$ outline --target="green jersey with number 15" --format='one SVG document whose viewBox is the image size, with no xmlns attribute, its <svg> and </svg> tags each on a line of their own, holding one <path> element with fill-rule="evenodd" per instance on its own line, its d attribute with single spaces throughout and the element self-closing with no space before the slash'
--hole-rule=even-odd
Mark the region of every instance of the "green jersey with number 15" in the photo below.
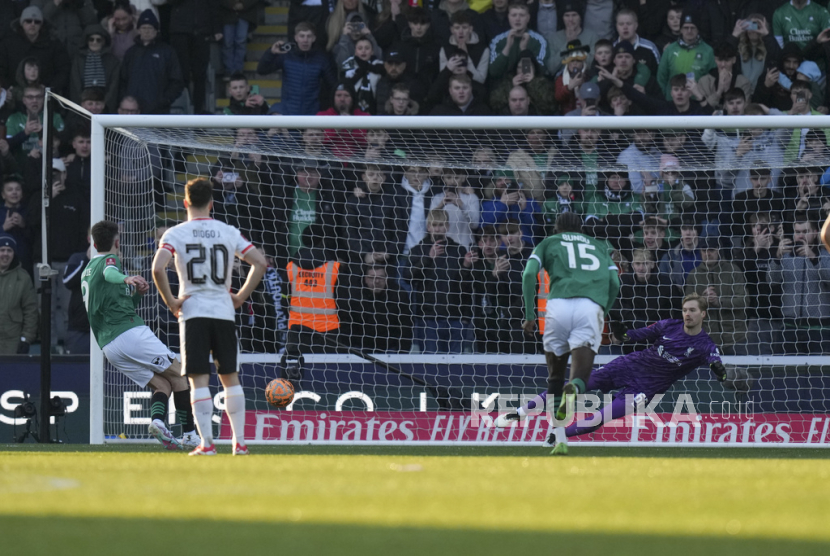
<svg viewBox="0 0 830 556">
<path fill-rule="evenodd" d="M 135 312 L 136 305 L 140 302 L 140 296 L 132 296 L 129 285 L 123 283 L 117 284 L 108 282 L 103 273 L 109 267 L 114 267 L 118 272 L 122 272 L 120 261 L 116 255 L 107 254 L 94 257 L 87 265 L 82 275 L 81 289 L 91 328 L 99 347 L 103 348 L 122 333 L 132 328 L 144 325 L 144 321 Z"/>
<path fill-rule="evenodd" d="M 609 256 L 607 247 L 604 243 L 581 233 L 565 232 L 546 238 L 535 248 L 530 256 L 525 274 L 529 279 L 531 271 L 534 283 L 539 265 L 546 270 L 550 278 L 550 289 L 547 299 L 562 298 L 588 298 L 598 304 L 607 314 L 619 293 L 619 281 L 617 267 Z M 535 292 L 531 290 L 530 295 L 525 291 L 525 311 L 527 320 L 535 319 Z"/>
</svg>

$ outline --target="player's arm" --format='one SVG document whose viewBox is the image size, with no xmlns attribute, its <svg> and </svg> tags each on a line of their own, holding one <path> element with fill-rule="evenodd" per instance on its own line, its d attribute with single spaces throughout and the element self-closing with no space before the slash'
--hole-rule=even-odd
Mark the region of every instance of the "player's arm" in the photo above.
<svg viewBox="0 0 830 556">
<path fill-rule="evenodd" d="M 139 306 L 141 296 L 149 290 L 149 285 L 143 277 L 139 276 L 129 276 L 120 272 L 115 264 L 107 264 L 103 271 L 104 278 L 108 283 L 119 284 L 126 284 L 135 288 L 135 291 L 132 297 L 134 305 Z"/>
<path fill-rule="evenodd" d="M 629 330 L 626 333 L 628 340 L 637 342 L 646 341 L 652 341 L 658 339 L 662 333 L 663 329 L 663 321 L 659 321 L 647 327 L 637 329 Z"/>
<path fill-rule="evenodd" d="M 259 284 L 267 268 L 267 263 L 264 257 L 255 247 L 251 246 L 242 256 L 242 260 L 246 262 L 252 266 L 242 287 L 235 294 L 231 292 L 234 308 L 238 308 L 244 303 Z"/>
<path fill-rule="evenodd" d="M 172 293 L 166 270 L 169 263 L 173 255 L 171 251 L 162 246 L 157 252 L 154 258 L 152 268 L 153 279 L 156 286 L 162 299 L 174 316 L 178 317 L 181 309 L 182 304 L 186 298 L 176 298 Z"/>
<path fill-rule="evenodd" d="M 522 277 L 522 290 L 525 313 L 525 319 L 522 324 L 524 331 L 529 335 L 534 333 L 536 328 L 536 308 L 537 286 L 537 276 L 542 265 L 541 261 L 535 251 L 529 258 L 524 270 Z"/>
</svg>

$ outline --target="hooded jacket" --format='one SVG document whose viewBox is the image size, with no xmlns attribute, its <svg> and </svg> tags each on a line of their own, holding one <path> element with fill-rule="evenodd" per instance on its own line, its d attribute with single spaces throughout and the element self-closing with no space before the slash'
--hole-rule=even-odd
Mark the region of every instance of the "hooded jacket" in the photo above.
<svg viewBox="0 0 830 556">
<path fill-rule="evenodd" d="M 51 26 L 45 21 L 37 38 L 34 42 L 30 42 L 23 32 L 19 19 L 12 22 L 12 31 L 0 45 L 0 79 L 7 84 L 14 83 L 17 69 L 21 61 L 30 56 L 37 58 L 41 67 L 41 81 L 56 92 L 63 93 L 67 87 L 70 67 L 70 59 L 67 53 L 67 49 L 59 42 L 50 38 Z"/>
<path fill-rule="evenodd" d="M 94 24 L 86 27 L 84 31 L 84 44 L 88 44 L 88 40 L 90 36 L 95 34 L 103 36 L 106 44 L 100 52 L 100 57 L 105 76 L 105 82 L 102 86 L 105 90 L 105 101 L 108 111 L 114 111 L 118 105 L 118 95 L 120 62 L 110 49 L 111 38 L 108 32 L 99 24 Z M 88 57 L 93 54 L 85 46 L 75 55 L 72 65 L 70 76 L 70 99 L 79 104 L 81 100 L 81 95 L 84 88 L 84 74 Z"/>
</svg>

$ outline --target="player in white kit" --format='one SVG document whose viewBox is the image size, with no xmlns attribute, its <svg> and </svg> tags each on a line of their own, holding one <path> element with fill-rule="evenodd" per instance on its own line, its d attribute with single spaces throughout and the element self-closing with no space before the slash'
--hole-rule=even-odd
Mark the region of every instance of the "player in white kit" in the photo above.
<svg viewBox="0 0 830 556">
<path fill-rule="evenodd" d="M 213 404 L 209 386 L 210 366 L 209 357 L 211 352 L 225 393 L 226 412 L 233 432 L 233 455 L 248 455 L 248 450 L 244 442 L 245 412 L 245 398 L 236 369 L 237 343 L 235 329 L 235 312 L 245 301 L 260 282 L 267 265 L 263 255 L 234 227 L 211 218 L 212 202 L 212 185 L 208 179 L 196 178 L 186 183 L 184 204 L 188 215 L 188 221 L 169 229 L 163 236 L 153 262 L 153 277 L 160 294 L 172 313 L 179 318 L 182 361 L 182 371 L 190 381 L 193 413 L 203 443 L 189 455 L 215 455 L 211 420 Z M 235 255 L 252 266 L 241 289 L 235 293 L 230 291 Z M 173 296 L 165 270 L 171 258 L 175 256 L 175 265 L 180 284 L 178 296 Z"/>
</svg>

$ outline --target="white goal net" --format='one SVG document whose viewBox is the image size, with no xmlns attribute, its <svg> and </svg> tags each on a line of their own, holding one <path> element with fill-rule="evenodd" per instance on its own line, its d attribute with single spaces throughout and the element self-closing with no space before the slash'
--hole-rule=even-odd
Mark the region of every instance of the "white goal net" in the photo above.
<svg viewBox="0 0 830 556">
<path fill-rule="evenodd" d="M 724 354 L 729 379 L 721 385 L 702 367 L 674 384 L 647 417 L 633 416 L 572 440 L 583 443 L 830 445 L 830 258 L 817 234 L 830 209 L 830 122 L 823 117 L 758 116 L 679 118 L 659 117 L 494 118 L 216 117 L 95 116 L 93 120 L 93 222 L 105 218 L 120 223 L 125 270 L 150 278 L 151 261 L 162 230 L 184 220 L 183 184 L 198 176 L 213 180 L 215 217 L 239 228 L 267 256 L 270 266 L 261 285 L 237 314 L 240 371 L 248 406 L 246 437 L 253 442 L 418 443 L 532 443 L 544 440 L 549 426 L 543 413 L 507 430 L 490 427 L 493 416 L 545 390 L 547 375 L 540 337 L 523 336 L 522 271 L 533 246 L 552 233 L 557 215 L 570 210 L 583 216 L 586 231 L 605 242 L 620 270 L 621 294 L 607 318 L 597 365 L 645 346 L 620 345 L 607 330 L 612 321 L 633 329 L 680 316 L 680 300 L 693 291 L 709 299 L 705 328 Z M 150 394 L 137 390 L 96 354 L 92 357 L 93 442 L 146 438 Z M 171 350 L 179 352 L 178 325 L 153 289 L 138 312 Z M 316 276 L 315 318 L 302 320 L 290 311 L 291 296 L 300 281 Z M 283 411 L 270 407 L 263 396 L 266 383 L 277 377 L 290 378 L 298 391 L 294 402 Z M 220 389 L 214 382 L 216 434 L 220 440 L 230 438 Z M 532 307 L 542 315 L 547 277 L 540 275 Z M 676 411 L 692 416 L 676 426 L 664 423 Z M 243 263 L 235 274 L 241 284 L 247 271 Z"/>
</svg>

